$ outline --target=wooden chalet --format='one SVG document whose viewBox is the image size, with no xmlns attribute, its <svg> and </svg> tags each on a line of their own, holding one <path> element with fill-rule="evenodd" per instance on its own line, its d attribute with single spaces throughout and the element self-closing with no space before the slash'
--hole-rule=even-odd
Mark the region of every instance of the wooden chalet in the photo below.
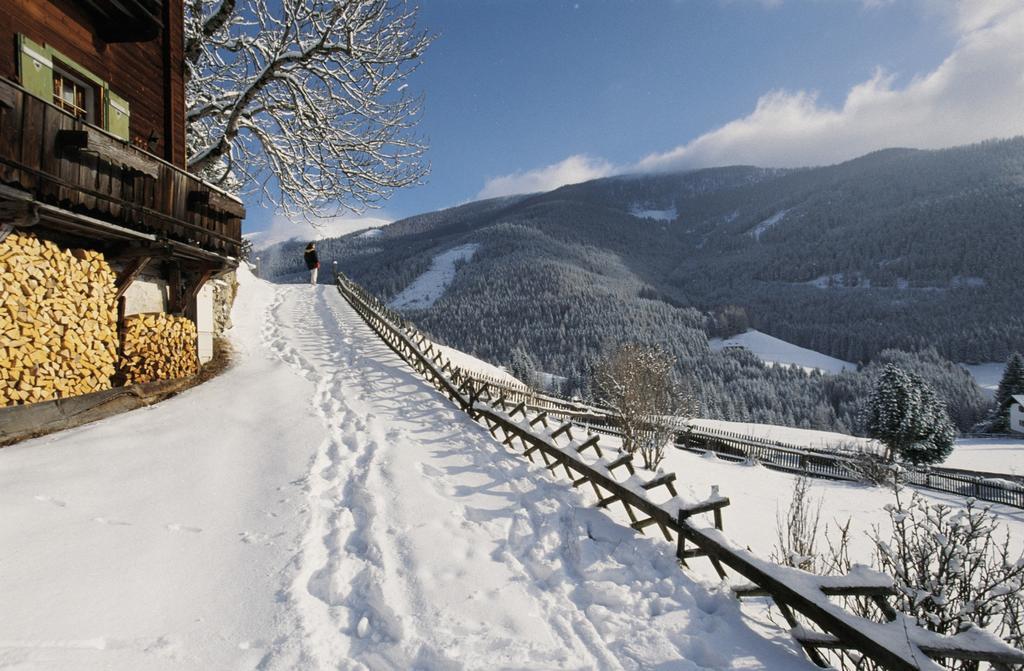
<svg viewBox="0 0 1024 671">
<path fill-rule="evenodd" d="M 198 357 L 206 361 L 212 354 L 213 298 L 208 281 L 237 267 L 244 207 L 238 199 L 186 172 L 183 19 L 183 0 L 4 0 L 0 20 L 0 247 L 7 237 L 44 242 L 59 253 L 92 255 L 115 274 L 116 323 L 123 342 L 126 316 L 159 313 L 186 318 L 198 326 Z M 10 319 L 17 320 L 9 286 L 2 288 Z M 8 355 L 20 344 L 18 332 L 8 331 Z M 26 308 L 23 298 L 17 309 L 23 317 Z"/>
</svg>

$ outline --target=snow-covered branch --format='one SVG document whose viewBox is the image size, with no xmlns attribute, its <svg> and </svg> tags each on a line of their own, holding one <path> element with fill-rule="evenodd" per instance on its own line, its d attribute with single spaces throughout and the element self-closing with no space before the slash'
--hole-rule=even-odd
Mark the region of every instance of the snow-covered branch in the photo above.
<svg viewBox="0 0 1024 671">
<path fill-rule="evenodd" d="M 186 33 L 188 164 L 190 171 L 237 191 L 259 193 L 289 216 L 329 216 L 343 209 L 358 211 L 382 201 L 394 189 L 416 183 L 428 172 L 423 157 L 427 145 L 414 134 L 423 99 L 406 96 L 404 80 L 419 64 L 431 37 L 416 27 L 416 10 L 404 0 L 193 0 L 186 5 Z"/>
</svg>

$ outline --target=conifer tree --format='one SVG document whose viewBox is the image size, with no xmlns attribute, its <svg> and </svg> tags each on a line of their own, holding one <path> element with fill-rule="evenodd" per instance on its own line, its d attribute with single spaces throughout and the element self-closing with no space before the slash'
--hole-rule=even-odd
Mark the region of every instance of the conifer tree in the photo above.
<svg viewBox="0 0 1024 671">
<path fill-rule="evenodd" d="M 1013 396 L 1024 394 L 1024 358 L 1020 353 L 1016 353 L 1011 356 L 1006 366 L 995 395 L 996 406 L 990 426 L 991 431 L 997 433 L 1004 433 L 1009 431 L 1009 415 L 1010 409 L 1014 402 Z"/>
<path fill-rule="evenodd" d="M 885 444 L 888 450 L 887 458 L 910 462 L 916 465 L 941 462 L 952 452 L 955 434 L 952 423 L 944 406 L 932 388 L 916 375 L 908 373 L 894 365 L 890 364 L 885 367 L 868 405 L 866 424 L 869 435 Z"/>
</svg>

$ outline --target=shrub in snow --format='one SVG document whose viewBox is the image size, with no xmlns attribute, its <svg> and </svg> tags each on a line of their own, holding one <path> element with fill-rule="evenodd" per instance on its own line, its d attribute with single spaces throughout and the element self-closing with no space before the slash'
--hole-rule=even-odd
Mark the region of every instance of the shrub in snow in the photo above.
<svg viewBox="0 0 1024 671">
<path fill-rule="evenodd" d="M 879 568 L 893 576 L 898 589 L 897 608 L 915 617 L 922 627 L 944 634 L 953 634 L 973 626 L 990 629 L 1012 645 L 1024 649 L 1024 624 L 1020 617 L 1024 600 L 1024 555 L 1010 553 L 1008 532 L 1000 532 L 989 507 L 969 498 L 963 508 L 929 502 L 915 490 L 908 498 L 905 490 L 897 485 L 895 502 L 886 506 L 892 527 L 884 536 L 878 528 L 872 536 Z M 948 668 L 977 668 L 969 663 Z"/>
<path fill-rule="evenodd" d="M 781 564 L 812 572 L 816 571 L 818 562 L 817 544 L 819 531 L 820 515 L 824 499 L 819 498 L 815 500 L 810 497 L 811 480 L 805 476 L 799 476 L 795 482 L 791 501 L 785 517 L 777 512 L 777 531 L 778 543 L 772 554 L 771 559 Z"/>
<path fill-rule="evenodd" d="M 1009 644 L 1024 650 L 1024 554 L 1011 552 L 1008 531 L 1000 529 L 989 507 L 969 498 L 962 508 L 930 502 L 915 491 L 910 493 L 900 485 L 897 470 L 894 501 L 885 507 L 889 517 L 889 528 L 875 527 L 869 535 L 874 549 L 872 560 L 874 567 L 892 577 L 898 594 L 890 601 L 897 611 L 910 615 L 925 629 L 951 636 L 972 627 L 981 627 L 993 632 Z M 847 574 L 855 565 L 849 554 L 850 524 L 848 520 L 837 532 L 827 530 L 828 550 L 820 559 L 824 573 Z M 860 615 L 881 622 L 883 615 L 878 605 L 864 597 L 844 597 L 845 606 Z M 978 662 L 939 660 L 941 667 L 962 671 L 979 669 Z M 868 660 L 843 656 L 838 665 L 843 668 L 875 668 Z"/>
<path fill-rule="evenodd" d="M 624 449 L 632 454 L 639 452 L 645 468 L 655 470 L 663 459 L 666 446 L 671 443 L 681 424 L 681 417 L 691 413 L 694 406 L 693 398 L 677 378 L 674 372 L 675 358 L 661 347 L 627 343 L 604 355 L 595 366 L 594 378 L 601 400 L 618 413 Z"/>
<path fill-rule="evenodd" d="M 907 372 L 890 363 L 884 370 L 870 399 L 867 411 L 866 423 L 868 434 L 887 446 L 889 460 L 897 459 L 918 465 L 941 462 L 952 452 L 955 436 L 954 429 L 945 407 L 932 388 L 916 375 Z"/>
</svg>

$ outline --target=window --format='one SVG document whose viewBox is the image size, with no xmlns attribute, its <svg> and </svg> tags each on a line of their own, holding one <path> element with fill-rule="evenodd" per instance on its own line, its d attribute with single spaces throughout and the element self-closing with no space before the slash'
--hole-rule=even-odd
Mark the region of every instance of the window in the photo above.
<svg viewBox="0 0 1024 671">
<path fill-rule="evenodd" d="M 96 87 L 83 78 L 75 75 L 69 69 L 53 62 L 53 103 L 78 118 L 97 125 L 97 102 Z"/>
<path fill-rule="evenodd" d="M 127 141 L 130 135 L 130 103 L 109 89 L 104 81 L 49 46 L 35 42 L 26 36 L 18 34 L 20 52 L 19 77 L 22 85 L 29 93 L 48 102 L 84 121 L 105 129 L 111 134 Z"/>
</svg>

